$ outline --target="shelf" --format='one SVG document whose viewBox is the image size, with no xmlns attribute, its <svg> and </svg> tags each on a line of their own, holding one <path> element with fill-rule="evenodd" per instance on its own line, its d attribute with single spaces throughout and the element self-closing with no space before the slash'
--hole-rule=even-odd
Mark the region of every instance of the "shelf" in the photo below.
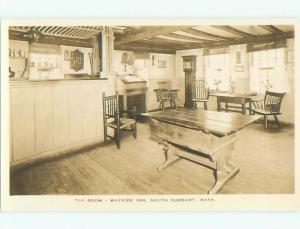
<svg viewBox="0 0 300 229">
<path fill-rule="evenodd" d="M 60 68 L 55 68 L 51 67 L 53 68 L 49 67 L 38 67 L 37 70 L 40 71 L 51 71 L 55 69 L 59 69 Z"/>
<path fill-rule="evenodd" d="M 9 82 L 22 82 L 26 83 L 37 82 L 47 82 L 64 81 L 90 81 L 97 80 L 95 81 L 104 80 L 108 80 L 108 78 L 93 78 L 95 79 L 89 78 L 73 79 L 58 78 L 54 79 L 36 79 L 20 78 L 9 78 Z"/>
<path fill-rule="evenodd" d="M 26 60 L 28 58 L 24 57 L 8 57 L 11 59 L 19 59 Z"/>
</svg>

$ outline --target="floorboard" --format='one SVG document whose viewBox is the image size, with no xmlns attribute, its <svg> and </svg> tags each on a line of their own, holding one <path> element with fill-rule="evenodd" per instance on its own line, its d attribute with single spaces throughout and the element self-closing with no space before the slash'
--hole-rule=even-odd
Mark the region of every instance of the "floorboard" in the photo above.
<svg viewBox="0 0 300 229">
<path fill-rule="evenodd" d="M 37 164 L 11 173 L 11 185 L 10 190 L 12 195 L 46 195 L 61 194 L 65 195 L 72 194 L 81 195 L 162 194 L 206 194 L 214 182 L 213 171 L 202 166 L 185 160 L 181 160 L 162 172 L 158 172 L 156 168 L 164 161 L 162 146 L 151 140 L 148 126 L 143 123 L 138 123 L 138 138 L 135 140 L 131 137 L 122 142 L 120 151 L 113 143 L 50 161 Z M 285 194 L 294 193 L 294 126 L 283 126 L 280 130 L 274 127 L 266 131 L 260 122 L 255 122 L 238 133 L 238 140 L 232 160 L 240 167 L 240 172 L 221 189 L 220 194 Z"/>
</svg>

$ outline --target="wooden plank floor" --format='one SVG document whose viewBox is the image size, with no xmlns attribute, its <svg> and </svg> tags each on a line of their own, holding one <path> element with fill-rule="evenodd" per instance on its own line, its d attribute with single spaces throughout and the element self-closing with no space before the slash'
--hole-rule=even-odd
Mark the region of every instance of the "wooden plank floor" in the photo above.
<svg viewBox="0 0 300 229">
<path fill-rule="evenodd" d="M 160 174 L 156 169 L 158 165 L 162 163 L 164 159 L 163 151 L 161 146 L 149 139 L 150 133 L 146 124 L 138 123 L 138 139 L 129 138 L 122 142 L 121 149 L 117 150 L 114 144 L 95 148 L 90 150 L 39 164 L 11 173 L 11 195 L 68 194 L 88 194 L 92 195 L 101 194 L 206 194 L 209 188 L 213 185 L 214 181 L 212 170 L 185 160 L 181 160 Z M 264 130 L 261 123 L 255 122 L 239 132 L 239 138 L 233 158 L 234 162 L 240 167 L 240 172 L 231 180 L 225 186 L 219 194 L 283 194 L 294 193 L 294 127 L 285 126 L 280 131 L 275 128 L 270 130 Z"/>
</svg>

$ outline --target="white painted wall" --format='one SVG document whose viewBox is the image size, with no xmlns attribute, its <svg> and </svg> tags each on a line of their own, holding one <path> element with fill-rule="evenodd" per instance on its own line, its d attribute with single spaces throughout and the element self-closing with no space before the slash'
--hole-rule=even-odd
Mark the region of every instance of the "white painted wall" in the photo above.
<svg viewBox="0 0 300 229">
<path fill-rule="evenodd" d="M 113 50 L 113 70 L 115 77 L 131 74 L 135 75 L 147 81 L 148 92 L 147 97 L 147 110 L 157 109 L 159 105 L 156 100 L 156 96 L 154 90 L 156 88 L 158 88 L 158 81 L 169 81 L 172 88 L 176 88 L 179 86 L 176 84 L 175 77 L 176 74 L 175 69 L 175 60 L 176 56 L 173 54 L 167 54 L 149 53 L 149 59 L 143 59 L 139 61 L 135 61 L 132 65 L 127 65 L 125 70 L 124 65 L 121 61 L 122 55 L 125 51 Z M 159 61 L 166 61 L 166 67 L 164 68 L 158 66 Z M 115 78 L 117 83 L 121 88 L 118 78 Z M 154 56 L 154 61 L 152 61 L 152 56 Z M 126 52 L 132 54 L 132 52 Z"/>
<path fill-rule="evenodd" d="M 238 45 L 230 46 L 229 50 L 230 50 L 230 74 L 234 80 L 236 85 L 236 89 L 241 91 L 245 91 L 249 90 L 249 59 L 246 48 L 247 48 L 246 44 L 242 45 Z M 196 55 L 196 78 L 205 78 L 205 69 L 204 56 L 202 56 L 202 49 L 192 49 L 190 50 L 182 50 L 176 52 L 176 62 L 175 67 L 176 75 L 174 84 L 180 89 L 179 98 L 179 102 L 182 106 L 184 102 L 184 93 L 185 91 L 184 80 L 183 63 L 182 56 L 191 55 Z M 283 101 L 282 108 L 282 115 L 280 116 L 280 120 L 290 123 L 294 123 L 294 114 L 295 110 L 294 101 L 294 88 L 295 84 L 294 67 L 294 63 L 289 63 L 287 60 L 287 53 L 294 50 L 294 39 L 287 39 L 287 47 L 285 52 L 286 73 L 286 77 L 288 77 L 289 84 L 290 88 L 290 92 L 286 94 Z M 208 110 L 216 110 L 216 100 L 214 97 L 210 97 L 210 100 L 208 104 Z M 241 64 L 236 64 L 235 55 L 237 51 L 241 51 L 242 56 L 242 60 Z M 236 71 L 235 68 L 237 66 L 244 66 L 244 71 L 240 72 Z"/>
<path fill-rule="evenodd" d="M 285 56 L 286 62 L 286 74 L 287 74 L 290 91 L 284 98 L 282 105 L 282 113 L 283 113 L 279 119 L 287 122 L 294 123 L 295 121 L 295 69 L 295 63 L 289 62 L 287 56 L 289 51 L 295 51 L 294 40 L 295 39 L 288 39 L 287 42 L 287 47 L 285 52 L 286 58 Z"/>
<path fill-rule="evenodd" d="M 71 46 L 60 46 L 61 48 L 61 56 L 62 68 L 62 72 L 65 74 L 91 74 L 91 64 L 89 56 L 92 52 L 92 48 L 77 47 Z M 71 69 L 70 64 L 70 60 L 64 60 L 64 53 L 66 50 L 70 52 L 69 53 L 71 56 L 71 52 L 77 50 L 77 49 L 84 54 L 84 64 L 83 69 L 80 70 L 76 72 L 75 70 Z"/>
</svg>

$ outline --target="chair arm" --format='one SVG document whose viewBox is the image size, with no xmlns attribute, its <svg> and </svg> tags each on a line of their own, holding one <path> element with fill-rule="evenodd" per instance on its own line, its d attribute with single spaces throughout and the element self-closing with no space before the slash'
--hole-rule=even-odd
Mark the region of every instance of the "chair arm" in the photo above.
<svg viewBox="0 0 300 229">
<path fill-rule="evenodd" d="M 252 101 L 252 103 L 256 102 L 260 102 L 265 100 L 264 99 L 260 99 L 256 98 L 258 99 L 252 99 L 251 103 Z"/>
<path fill-rule="evenodd" d="M 133 117 L 133 119 L 137 120 L 136 119 L 136 105 L 133 105 L 133 108 L 130 110 L 123 110 L 122 113 L 123 115 L 124 113 L 127 117 L 129 115 Z"/>
</svg>

